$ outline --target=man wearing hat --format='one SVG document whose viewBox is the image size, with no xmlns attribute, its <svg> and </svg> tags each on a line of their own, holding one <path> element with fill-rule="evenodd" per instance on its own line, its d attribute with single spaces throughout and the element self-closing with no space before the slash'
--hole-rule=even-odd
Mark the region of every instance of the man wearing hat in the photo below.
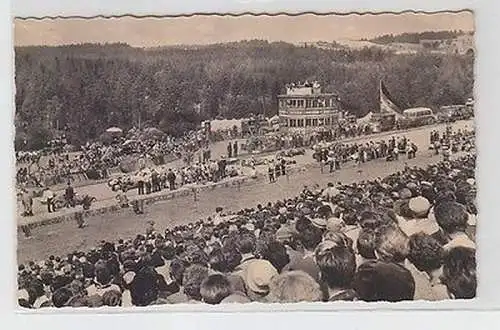
<svg viewBox="0 0 500 330">
<path fill-rule="evenodd" d="M 278 275 L 278 271 L 276 269 L 269 261 L 261 259 L 255 259 L 250 262 L 244 271 L 242 275 L 245 282 L 248 297 L 253 301 L 263 301 L 269 292 L 269 285 L 274 277 Z"/>
<path fill-rule="evenodd" d="M 427 216 L 429 212 L 431 206 L 429 201 L 425 197 L 421 196 L 417 196 L 410 199 L 407 203 L 407 207 L 410 214 L 406 214 L 410 217 L 404 218 L 400 216 L 397 217 L 398 221 L 400 227 L 406 235 L 410 236 L 417 233 L 422 232 L 426 234 L 431 235 L 439 231 L 439 227 L 436 221 L 428 218 Z"/>
</svg>

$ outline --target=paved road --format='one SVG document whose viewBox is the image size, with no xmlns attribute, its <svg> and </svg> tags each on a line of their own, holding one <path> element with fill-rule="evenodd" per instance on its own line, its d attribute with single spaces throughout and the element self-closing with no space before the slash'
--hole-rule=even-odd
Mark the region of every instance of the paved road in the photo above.
<svg viewBox="0 0 500 330">
<path fill-rule="evenodd" d="M 77 229 L 74 223 L 70 222 L 56 224 L 33 229 L 33 238 L 25 239 L 22 234 L 18 234 L 18 258 L 21 263 L 31 259 L 38 260 L 52 254 L 64 254 L 77 249 L 87 249 L 94 246 L 99 241 L 103 239 L 113 239 L 133 237 L 138 233 L 144 232 L 146 225 L 146 220 L 155 220 L 158 229 L 205 218 L 213 213 L 216 206 L 221 206 L 227 209 L 235 210 L 293 196 L 305 185 L 319 184 L 323 186 L 328 182 L 342 181 L 346 183 L 384 176 L 403 169 L 405 161 L 395 162 L 386 162 L 382 160 L 367 162 L 360 167 L 349 165 L 332 175 L 328 174 L 321 174 L 318 166 L 293 175 L 287 182 L 286 178 L 281 178 L 277 184 L 268 184 L 264 179 L 252 185 L 242 186 L 239 190 L 235 188 L 219 188 L 214 192 L 203 192 L 199 194 L 199 200 L 195 202 L 191 197 L 175 199 L 156 203 L 147 207 L 144 215 L 138 216 L 127 210 L 101 216 L 92 217 L 88 219 L 89 227 L 82 229 Z M 429 129 L 405 135 L 419 145 L 419 151 L 416 158 L 406 162 L 411 166 L 423 166 L 440 160 L 439 156 L 434 156 L 426 147 L 429 133 Z M 461 127 L 466 127 L 463 122 Z"/>
</svg>

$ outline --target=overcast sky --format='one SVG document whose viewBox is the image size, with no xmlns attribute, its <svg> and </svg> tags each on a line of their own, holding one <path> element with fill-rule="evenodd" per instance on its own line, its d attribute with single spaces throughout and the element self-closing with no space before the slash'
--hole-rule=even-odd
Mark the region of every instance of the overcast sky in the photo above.
<svg viewBox="0 0 500 330">
<path fill-rule="evenodd" d="M 474 30 L 474 21 L 472 12 L 462 12 L 458 14 L 454 13 L 418 14 L 408 13 L 403 14 L 355 15 L 342 16 L 338 15 L 318 16 L 310 14 L 293 17 L 287 16 L 249 16 L 235 17 L 203 16 L 168 18 L 133 18 L 129 17 L 104 19 L 75 19 L 15 20 L 14 27 L 15 45 L 56 45 L 89 42 L 95 43 L 116 42 L 125 42 L 133 46 L 144 47 L 185 44 L 207 44 L 248 39 L 263 39 L 271 41 L 284 41 L 294 43 L 304 41 L 330 41 L 335 40 L 369 38 L 389 33 L 418 32 L 433 30 Z"/>
</svg>

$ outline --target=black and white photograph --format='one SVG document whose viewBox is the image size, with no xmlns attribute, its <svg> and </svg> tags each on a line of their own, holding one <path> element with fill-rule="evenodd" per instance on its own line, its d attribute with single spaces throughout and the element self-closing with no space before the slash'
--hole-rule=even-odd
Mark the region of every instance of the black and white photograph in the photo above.
<svg viewBox="0 0 500 330">
<path fill-rule="evenodd" d="M 17 305 L 24 310 L 142 307 L 178 304 L 224 305 L 253 303 L 266 304 L 431 301 L 474 299 L 477 291 L 476 226 L 479 220 L 476 196 L 475 55 L 474 12 L 465 10 L 436 12 L 259 14 L 202 14 L 150 16 L 15 18 L 13 30 L 15 77 L 15 177 L 17 240 Z"/>
</svg>

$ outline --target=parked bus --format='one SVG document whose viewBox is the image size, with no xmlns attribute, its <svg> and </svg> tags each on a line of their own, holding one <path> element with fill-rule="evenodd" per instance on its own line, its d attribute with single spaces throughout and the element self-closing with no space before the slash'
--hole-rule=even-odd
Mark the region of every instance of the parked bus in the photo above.
<svg viewBox="0 0 500 330">
<path fill-rule="evenodd" d="M 425 125 L 429 125 L 435 123 L 437 119 L 433 112 L 430 108 L 426 108 L 420 107 L 422 108 L 415 108 L 407 109 L 403 111 L 403 118 L 399 119 L 399 124 L 401 128 L 406 128 L 417 127 Z"/>
</svg>

